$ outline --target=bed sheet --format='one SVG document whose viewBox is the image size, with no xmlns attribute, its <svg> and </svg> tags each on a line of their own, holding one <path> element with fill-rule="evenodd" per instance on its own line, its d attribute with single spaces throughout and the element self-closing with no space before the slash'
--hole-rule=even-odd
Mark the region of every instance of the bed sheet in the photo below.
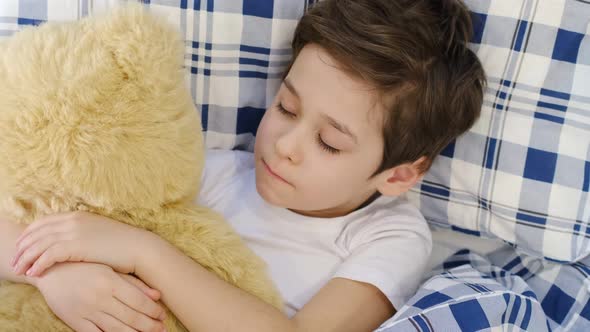
<svg viewBox="0 0 590 332">
<path fill-rule="evenodd" d="M 412 331 L 539 331 L 590 331 L 590 256 L 577 262 L 565 264 L 527 255 L 518 248 L 498 240 L 478 238 L 448 229 L 433 229 L 433 253 L 423 281 L 416 294 L 389 320 L 376 331 L 383 332 Z"/>
</svg>

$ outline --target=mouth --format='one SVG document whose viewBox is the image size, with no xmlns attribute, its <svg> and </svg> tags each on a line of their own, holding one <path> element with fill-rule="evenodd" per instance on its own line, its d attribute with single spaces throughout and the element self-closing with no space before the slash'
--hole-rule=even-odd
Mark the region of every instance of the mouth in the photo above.
<svg viewBox="0 0 590 332">
<path fill-rule="evenodd" d="M 262 162 L 266 171 L 273 177 L 287 184 L 292 186 L 292 184 L 283 178 L 273 171 L 267 163 L 262 159 Z"/>
</svg>

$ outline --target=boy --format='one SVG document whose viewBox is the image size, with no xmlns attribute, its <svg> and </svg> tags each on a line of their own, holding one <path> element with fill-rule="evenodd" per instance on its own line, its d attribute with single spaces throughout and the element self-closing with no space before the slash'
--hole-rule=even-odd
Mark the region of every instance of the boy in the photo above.
<svg viewBox="0 0 590 332">
<path fill-rule="evenodd" d="M 33 224 L 20 236 L 14 261 L 18 275 L 25 272 L 48 247 L 59 248 L 62 256 L 46 256 L 44 262 L 33 265 L 32 274 L 21 280 L 38 286 L 58 316 L 76 329 L 87 331 L 122 329 L 149 330 L 162 328 L 157 320 L 162 313 L 152 302 L 128 291 L 117 292 L 118 305 L 109 300 L 94 306 L 86 302 L 83 312 L 73 310 L 81 295 L 57 303 L 57 289 L 66 289 L 54 275 L 61 272 L 60 264 L 38 278 L 34 277 L 54 263 L 66 260 L 71 255 L 85 257 L 85 261 L 115 266 L 128 262 L 124 270 L 133 271 L 144 281 L 161 292 L 162 300 L 191 331 L 365 331 L 375 329 L 405 303 L 418 286 L 431 249 L 430 232 L 419 212 L 402 195 L 416 183 L 447 144 L 470 127 L 478 117 L 483 97 L 484 72 L 475 55 L 466 48 L 472 30 L 467 9 L 458 1 L 326 0 L 315 5 L 300 21 L 293 40 L 294 59 L 272 105 L 268 109 L 258 129 L 254 155 L 243 152 L 210 152 L 208 159 L 200 201 L 223 213 L 252 249 L 268 263 L 271 275 L 286 301 L 287 316 L 215 277 L 154 235 L 95 215 L 50 216 Z M 79 225 L 60 240 L 38 242 L 73 219 Z M 99 244 L 107 241 L 121 252 L 121 257 L 104 257 Z M 2 243 L 13 242 L 20 230 L 12 230 L 12 235 L 3 235 Z M 0 278 L 17 279 L 15 275 L 0 268 Z M 140 284 L 142 291 L 154 299 L 160 295 Z M 61 273 L 62 279 L 74 273 L 72 269 Z M 5 245 L 0 253 L 16 252 Z M 128 244 L 130 236 L 137 239 L 131 249 Z M 4 255 L 0 263 L 9 263 Z"/>
</svg>

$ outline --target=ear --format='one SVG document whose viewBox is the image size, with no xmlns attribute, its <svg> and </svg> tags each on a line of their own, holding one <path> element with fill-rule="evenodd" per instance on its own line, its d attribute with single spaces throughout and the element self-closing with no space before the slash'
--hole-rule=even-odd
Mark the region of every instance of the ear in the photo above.
<svg viewBox="0 0 590 332">
<path fill-rule="evenodd" d="M 382 195 L 389 196 L 398 196 L 410 190 L 424 175 L 420 170 L 420 166 L 426 161 L 426 157 L 424 156 L 412 163 L 407 163 L 393 167 L 393 168 L 383 171 L 377 178 L 377 189 Z"/>
</svg>

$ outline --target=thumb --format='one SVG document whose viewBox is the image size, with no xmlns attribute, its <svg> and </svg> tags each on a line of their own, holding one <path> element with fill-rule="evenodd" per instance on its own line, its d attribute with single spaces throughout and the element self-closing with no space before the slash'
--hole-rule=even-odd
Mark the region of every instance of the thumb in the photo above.
<svg viewBox="0 0 590 332">
<path fill-rule="evenodd" d="M 136 277 L 128 274 L 119 273 L 123 279 L 135 286 L 154 301 L 158 301 L 160 299 L 161 295 L 161 294 L 158 290 L 151 288 L 142 281 Z"/>
</svg>

